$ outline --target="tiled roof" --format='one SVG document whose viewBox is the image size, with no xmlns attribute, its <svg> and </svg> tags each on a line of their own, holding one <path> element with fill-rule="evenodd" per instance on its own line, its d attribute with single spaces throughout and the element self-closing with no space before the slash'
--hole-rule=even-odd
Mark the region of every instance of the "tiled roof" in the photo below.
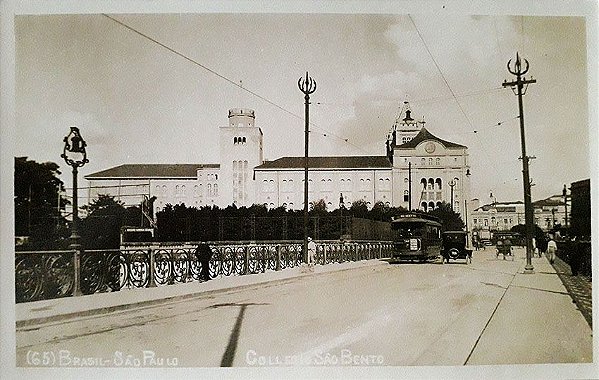
<svg viewBox="0 0 599 380">
<path fill-rule="evenodd" d="M 488 204 L 483 205 L 474 210 L 477 211 L 487 211 L 494 208 L 499 207 L 506 206 L 510 206 L 523 205 L 523 201 L 515 201 L 513 202 L 499 202 Z"/>
<path fill-rule="evenodd" d="M 468 148 L 462 145 L 443 140 L 435 136 L 431 133 L 425 128 L 423 127 L 417 135 L 411 140 L 403 144 L 394 146 L 397 148 L 403 149 L 404 148 L 414 148 L 421 142 L 430 140 L 434 140 L 442 144 L 447 148 Z"/>
<path fill-rule="evenodd" d="M 532 205 L 535 207 L 560 206 L 564 205 L 564 204 L 563 200 L 554 199 L 550 199 L 554 197 L 549 198 L 533 202 Z"/>
<path fill-rule="evenodd" d="M 125 164 L 94 173 L 85 176 L 86 179 L 121 178 L 184 178 L 197 177 L 197 170 L 202 168 L 211 169 L 216 169 L 220 168 L 220 164 Z"/>
<path fill-rule="evenodd" d="M 332 156 L 328 157 L 309 157 L 308 164 L 309 168 L 318 169 L 362 169 L 385 168 L 391 168 L 392 165 L 386 156 Z M 257 170 L 264 169 L 297 169 L 304 168 L 304 157 L 283 157 L 273 161 L 266 161 L 261 165 L 256 167 Z"/>
</svg>

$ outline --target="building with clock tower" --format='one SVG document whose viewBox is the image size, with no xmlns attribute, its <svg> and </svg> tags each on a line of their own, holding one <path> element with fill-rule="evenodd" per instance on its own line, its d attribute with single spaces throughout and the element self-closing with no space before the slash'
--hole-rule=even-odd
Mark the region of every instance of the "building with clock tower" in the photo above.
<svg viewBox="0 0 599 380">
<path fill-rule="evenodd" d="M 467 201 L 470 195 L 470 171 L 467 146 L 441 139 L 426 129 L 424 120 L 417 121 L 412 118 L 409 103 L 405 102 L 400 116 L 394 124 L 391 130 L 386 144 L 388 158 L 393 165 L 394 205 L 412 209 L 427 211 L 434 209 L 444 202 L 452 205 L 453 210 L 463 215 L 467 212 Z"/>
</svg>

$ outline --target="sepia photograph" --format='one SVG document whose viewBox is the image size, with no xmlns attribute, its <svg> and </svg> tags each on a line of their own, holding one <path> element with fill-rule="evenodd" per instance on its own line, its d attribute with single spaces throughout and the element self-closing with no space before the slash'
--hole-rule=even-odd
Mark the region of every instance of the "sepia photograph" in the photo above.
<svg viewBox="0 0 599 380">
<path fill-rule="evenodd" d="M 3 222 L 1 240 L 2 378 L 181 378 L 510 378 L 595 379 L 599 370 L 593 327 L 593 274 L 598 266 L 597 245 L 597 3 L 591 0 L 493 3 L 489 1 L 293 1 L 167 2 L 2 1 L 1 194 Z"/>
</svg>

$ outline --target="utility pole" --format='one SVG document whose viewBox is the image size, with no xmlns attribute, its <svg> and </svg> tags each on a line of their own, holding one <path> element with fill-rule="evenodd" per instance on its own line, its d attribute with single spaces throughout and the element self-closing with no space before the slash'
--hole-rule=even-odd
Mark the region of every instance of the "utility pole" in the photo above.
<svg viewBox="0 0 599 380">
<path fill-rule="evenodd" d="M 525 94 L 529 84 L 536 83 L 532 77 L 528 80 L 523 76 L 528 72 L 529 66 L 528 60 L 523 60 L 526 66 L 523 70 L 519 55 L 517 52 L 515 64 L 511 67 L 511 59 L 508 61 L 507 68 L 510 73 L 516 76 L 516 80 L 511 82 L 504 80 L 503 87 L 510 87 L 518 97 L 521 143 L 522 150 L 523 180 L 524 193 L 525 213 L 526 239 L 527 243 L 526 252 L 526 264 L 524 273 L 534 273 L 534 268 L 531 261 L 533 252 L 532 244 L 534 220 L 531 197 L 531 186 L 529 172 L 529 158 L 526 154 L 524 120 L 523 102 L 522 98 Z"/>
<path fill-rule="evenodd" d="M 411 171 L 412 165 L 410 160 L 408 168 L 409 180 L 409 187 L 408 191 L 409 203 L 409 211 L 412 211 L 412 169 Z"/>
<path fill-rule="evenodd" d="M 307 73 L 305 78 L 300 77 L 298 81 L 298 86 L 305 96 L 305 145 L 304 168 L 304 199 L 303 222 L 304 226 L 303 247 L 303 252 L 304 262 L 307 262 L 308 256 L 307 251 L 308 241 L 307 243 L 308 233 L 308 178 L 309 136 L 309 112 L 310 96 L 316 89 L 316 83 Z"/>
<path fill-rule="evenodd" d="M 564 183 L 563 189 L 564 207 L 565 215 L 564 222 L 564 226 L 567 230 L 568 225 L 568 221 L 567 204 L 567 188 L 565 184 Z"/>
</svg>

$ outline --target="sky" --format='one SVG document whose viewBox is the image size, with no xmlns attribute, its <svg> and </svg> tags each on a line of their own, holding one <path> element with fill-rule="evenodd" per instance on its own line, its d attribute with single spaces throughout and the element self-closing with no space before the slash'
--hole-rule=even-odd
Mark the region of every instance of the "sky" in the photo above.
<svg viewBox="0 0 599 380">
<path fill-rule="evenodd" d="M 527 76 L 537 80 L 523 97 L 527 155 L 537 157 L 530 162 L 534 201 L 562 192 L 563 184 L 591 177 L 591 149 L 596 131 L 589 121 L 587 22 L 584 17 L 499 15 L 482 16 L 460 13 L 445 13 L 441 7 L 433 12 L 385 14 L 226 13 L 120 14 L 23 15 L 15 17 L 15 101 L 14 156 L 26 156 L 38 162 L 52 161 L 60 164 L 65 185 L 71 187 L 70 169 L 59 156 L 70 126 L 77 125 L 87 143 L 89 163 L 79 170 L 82 176 L 126 163 L 219 163 L 218 128 L 226 125 L 229 108 L 254 108 L 257 124 L 264 132 L 264 157 L 303 156 L 304 100 L 296 81 L 308 71 L 318 84 L 310 105 L 310 156 L 385 155 L 385 139 L 405 99 L 410 102 L 413 117 L 426 120 L 426 128 L 439 138 L 468 146 L 471 166 L 471 195 L 489 203 L 491 191 L 498 201 L 523 200 L 521 148 L 517 98 L 502 82 L 516 79 L 505 67 L 517 52 L 531 64 Z"/>
</svg>

